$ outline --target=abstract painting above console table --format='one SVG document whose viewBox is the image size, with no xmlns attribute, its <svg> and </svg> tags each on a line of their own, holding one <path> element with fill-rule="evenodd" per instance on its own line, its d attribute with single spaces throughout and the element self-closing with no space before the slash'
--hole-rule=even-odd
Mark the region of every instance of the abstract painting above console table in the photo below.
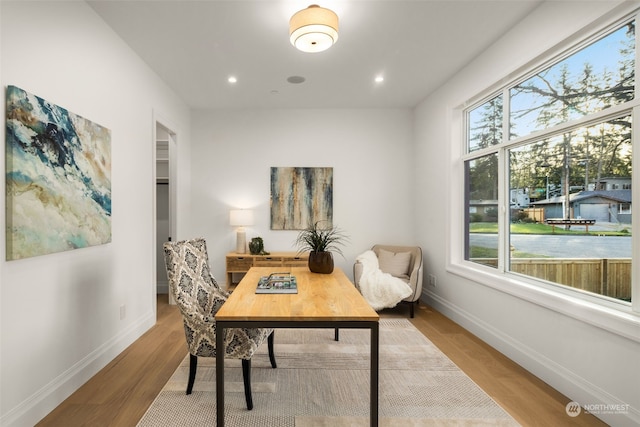
<svg viewBox="0 0 640 427">
<path fill-rule="evenodd" d="M 329 167 L 271 167 L 271 230 L 301 230 L 318 221 L 322 221 L 327 226 L 331 227 L 333 219 L 333 168 Z"/>
</svg>

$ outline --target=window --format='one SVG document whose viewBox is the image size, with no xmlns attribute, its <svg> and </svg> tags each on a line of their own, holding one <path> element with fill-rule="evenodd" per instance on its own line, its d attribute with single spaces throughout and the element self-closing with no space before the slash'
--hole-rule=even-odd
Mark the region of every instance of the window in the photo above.
<svg viewBox="0 0 640 427">
<path fill-rule="evenodd" d="M 623 303 L 631 303 L 632 229 L 631 201 L 633 113 L 637 106 L 635 94 L 635 21 L 631 20 L 618 26 L 604 36 L 503 88 L 488 100 L 482 101 L 466 111 L 465 200 L 465 242 L 464 259 L 496 269 L 501 273 L 523 276 L 543 284 Z"/>
<path fill-rule="evenodd" d="M 634 86 L 635 24 L 633 20 L 610 34 L 582 49 L 570 56 L 538 72 L 532 77 L 510 89 L 511 112 L 509 116 L 512 138 L 529 134 L 534 131 L 547 128 L 586 116 L 618 104 L 622 104 L 634 98 Z"/>
<path fill-rule="evenodd" d="M 468 211 L 465 249 L 466 247 L 465 259 L 472 259 L 479 263 L 491 266 L 497 267 L 498 237 L 497 233 L 498 209 L 498 159 L 495 153 L 466 162 L 467 191 L 466 189 Z"/>
<path fill-rule="evenodd" d="M 470 124 L 468 132 L 469 151 L 473 151 L 502 143 L 503 115 L 503 109 L 502 96 L 500 95 L 469 112 L 469 120 Z"/>
</svg>

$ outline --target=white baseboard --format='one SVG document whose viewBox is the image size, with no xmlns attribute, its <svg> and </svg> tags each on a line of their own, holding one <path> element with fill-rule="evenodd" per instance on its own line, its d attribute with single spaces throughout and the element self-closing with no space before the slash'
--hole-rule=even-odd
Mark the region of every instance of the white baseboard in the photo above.
<svg viewBox="0 0 640 427">
<path fill-rule="evenodd" d="M 132 343 L 155 324 L 156 320 L 154 313 L 150 312 L 141 318 L 119 334 L 103 344 L 18 405 L 13 408 L 0 418 L 0 425 L 7 427 L 18 427 L 34 425 L 47 415 L 69 396 L 110 362 Z"/>
<path fill-rule="evenodd" d="M 591 404 L 616 405 L 625 406 L 625 402 L 621 402 L 605 390 L 577 375 L 523 343 L 505 334 L 479 318 L 435 294 L 423 288 L 422 298 L 434 308 L 466 329 L 505 355 L 531 373 L 544 381 L 574 401 L 583 405 L 587 402 Z M 624 426 L 635 426 L 640 425 L 640 413 L 637 408 L 628 407 L 625 412 L 610 414 L 594 414 L 609 425 Z"/>
<path fill-rule="evenodd" d="M 168 281 L 158 281 L 157 283 L 156 292 L 159 294 L 168 294 L 169 292 L 169 286 Z"/>
</svg>

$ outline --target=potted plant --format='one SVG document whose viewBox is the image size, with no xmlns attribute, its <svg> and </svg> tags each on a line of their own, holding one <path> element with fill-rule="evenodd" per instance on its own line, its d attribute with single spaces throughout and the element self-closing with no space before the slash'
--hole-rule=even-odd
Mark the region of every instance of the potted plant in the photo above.
<svg viewBox="0 0 640 427">
<path fill-rule="evenodd" d="M 317 221 L 300 231 L 295 242 L 300 252 L 310 251 L 308 264 L 310 271 L 323 274 L 329 274 L 333 271 L 334 267 L 332 252 L 333 251 L 343 256 L 340 246 L 344 245 L 348 238 L 338 227 L 332 226 L 321 226 L 321 221 Z"/>
<path fill-rule="evenodd" d="M 263 239 L 260 237 L 256 237 L 252 238 L 248 245 L 250 250 L 251 255 L 269 255 L 270 253 L 266 251 L 265 252 Z"/>
</svg>

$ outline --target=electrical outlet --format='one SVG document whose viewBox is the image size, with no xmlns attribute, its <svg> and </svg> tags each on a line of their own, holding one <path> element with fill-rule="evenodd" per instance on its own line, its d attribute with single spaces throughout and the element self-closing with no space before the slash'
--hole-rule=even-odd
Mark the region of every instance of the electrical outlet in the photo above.
<svg viewBox="0 0 640 427">
<path fill-rule="evenodd" d="M 121 305 L 120 308 L 120 320 L 121 320 L 125 319 L 126 315 L 126 305 Z"/>
<path fill-rule="evenodd" d="M 431 274 L 429 274 L 429 285 L 433 287 L 436 287 L 436 284 L 437 280 L 435 275 Z"/>
</svg>

